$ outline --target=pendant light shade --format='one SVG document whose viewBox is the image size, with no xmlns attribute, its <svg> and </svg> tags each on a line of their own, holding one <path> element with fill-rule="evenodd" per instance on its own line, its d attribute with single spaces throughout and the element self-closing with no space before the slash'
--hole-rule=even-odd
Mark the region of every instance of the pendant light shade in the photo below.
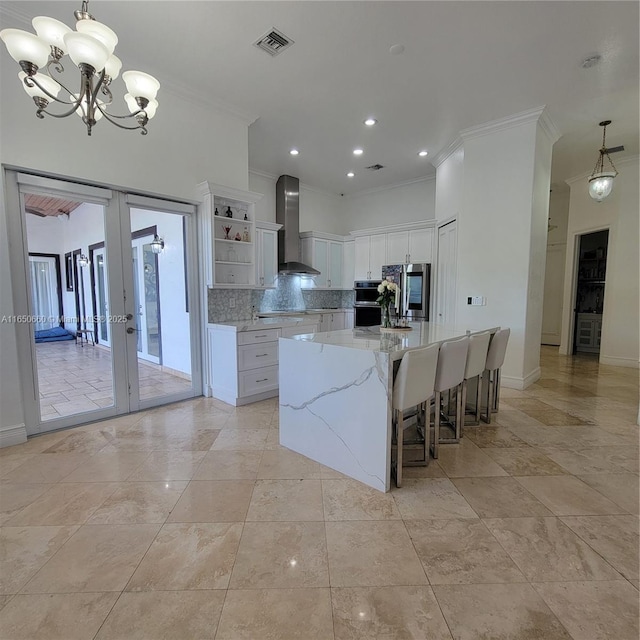
<svg viewBox="0 0 640 640">
<path fill-rule="evenodd" d="M 37 36 L 28 32 L 17 29 L 5 29 L 0 32 L 0 38 L 5 44 L 11 57 L 18 63 L 25 61 L 33 64 L 38 68 L 44 67 L 48 61 L 50 50 L 50 46 L 44 41 Z"/>
<path fill-rule="evenodd" d="M 83 64 L 89 65 L 99 72 L 101 72 L 111 54 L 105 46 L 101 42 L 90 36 L 83 33 L 75 32 L 70 32 L 64 36 L 64 42 L 68 49 L 69 56 L 76 66 Z"/>
<path fill-rule="evenodd" d="M 126 85 L 129 94 L 136 98 L 139 97 L 145 98 L 150 101 L 155 99 L 160 86 L 159 82 L 152 76 L 146 73 L 132 70 L 133 71 L 127 71 L 122 74 L 122 78 Z"/>
<path fill-rule="evenodd" d="M 109 52 L 109 56 L 112 55 L 118 42 L 118 38 L 114 31 L 107 26 L 94 20 L 79 20 L 76 25 L 77 32 L 90 36 L 103 44 Z"/>
<path fill-rule="evenodd" d="M 131 113 L 135 113 L 140 111 L 140 107 L 137 102 L 135 98 L 130 94 L 125 94 L 124 98 Z M 147 115 L 148 119 L 153 118 L 156 112 L 158 105 L 158 100 L 151 100 L 144 109 L 144 110 Z"/>
<path fill-rule="evenodd" d="M 26 72 L 20 72 L 18 76 L 26 93 L 32 97 L 36 97 L 51 101 L 53 98 L 45 92 L 47 92 L 55 97 L 57 96 L 61 88 L 60 85 L 48 76 L 43 74 L 39 73 L 31 77 L 33 86 L 28 86 L 24 81 L 27 76 Z M 34 83 L 36 82 L 44 89 L 42 89 Z"/>
<path fill-rule="evenodd" d="M 119 76 L 122 65 L 121 61 L 116 55 L 111 55 L 107 61 L 105 65 L 105 74 L 112 80 L 116 79 Z"/>
<path fill-rule="evenodd" d="M 56 47 L 61 50 L 63 54 L 67 52 L 66 46 L 64 42 L 64 36 L 73 31 L 63 23 L 53 18 L 45 16 L 39 16 L 32 19 L 32 23 L 37 35 L 50 46 Z"/>
<path fill-rule="evenodd" d="M 150 244 L 151 249 L 154 254 L 159 254 L 163 251 L 164 247 L 164 240 L 162 239 L 156 234 L 153 240 Z"/>
<path fill-rule="evenodd" d="M 592 173 L 588 180 L 589 184 L 589 196 L 597 202 L 601 202 L 612 193 L 614 180 L 618 173 L 610 158 L 606 144 L 606 128 L 612 121 L 606 120 L 599 123 L 603 128 L 603 135 L 602 146 L 599 151 L 599 157 Z M 610 168 L 605 168 L 605 157 L 607 160 Z"/>
</svg>

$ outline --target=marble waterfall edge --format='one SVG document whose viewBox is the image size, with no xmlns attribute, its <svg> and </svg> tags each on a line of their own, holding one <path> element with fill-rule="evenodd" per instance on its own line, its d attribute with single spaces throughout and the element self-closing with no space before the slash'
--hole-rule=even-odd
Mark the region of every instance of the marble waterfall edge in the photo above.
<svg viewBox="0 0 640 640">
<path fill-rule="evenodd" d="M 345 474 L 381 491 L 388 491 L 390 483 L 391 416 L 389 392 L 389 375 L 390 359 L 387 353 L 347 348 L 293 339 L 280 339 L 280 444 Z"/>
</svg>

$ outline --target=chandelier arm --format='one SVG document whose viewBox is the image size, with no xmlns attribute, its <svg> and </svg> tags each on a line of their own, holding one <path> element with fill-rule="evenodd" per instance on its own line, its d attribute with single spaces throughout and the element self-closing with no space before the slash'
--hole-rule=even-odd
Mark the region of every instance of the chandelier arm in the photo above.
<svg viewBox="0 0 640 640">
<path fill-rule="evenodd" d="M 99 106 L 101 105 L 97 105 L 97 107 L 101 112 L 106 119 L 113 124 L 119 128 L 127 130 L 133 130 L 140 129 L 142 135 L 147 135 L 147 130 L 145 125 L 138 124 L 138 126 L 129 127 L 118 123 L 115 119 L 127 119 L 132 117 L 137 114 L 131 114 L 127 116 L 116 116 L 108 113 Z"/>
<path fill-rule="evenodd" d="M 108 86 L 108 85 L 103 83 L 100 87 L 100 93 L 105 96 L 107 97 L 107 99 L 104 103 L 105 107 L 113 103 L 113 96 Z"/>
<path fill-rule="evenodd" d="M 60 114 L 53 113 L 46 110 L 46 108 L 39 108 L 36 113 L 37 117 L 42 117 L 37 114 L 44 113 L 52 117 L 59 118 L 63 118 L 68 116 L 75 112 L 79 107 L 83 97 L 81 94 L 78 99 L 73 105 L 70 110 Z M 56 101 L 65 104 L 71 104 L 73 103 L 62 102 L 56 98 Z"/>
<path fill-rule="evenodd" d="M 42 91 L 53 101 L 57 102 L 61 104 L 70 105 L 74 103 L 69 102 L 60 99 L 56 96 L 52 94 L 43 86 L 39 83 L 35 77 L 26 76 L 23 81 L 27 87 L 31 87 L 36 86 Z M 71 92 L 63 85 L 56 80 L 51 78 L 56 82 L 71 96 Z"/>
</svg>

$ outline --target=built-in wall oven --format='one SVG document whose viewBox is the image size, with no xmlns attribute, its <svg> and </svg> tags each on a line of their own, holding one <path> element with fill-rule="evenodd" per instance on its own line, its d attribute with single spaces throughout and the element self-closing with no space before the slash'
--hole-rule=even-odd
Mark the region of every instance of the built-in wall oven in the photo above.
<svg viewBox="0 0 640 640">
<path fill-rule="evenodd" d="M 379 295 L 377 289 L 382 280 L 367 280 L 365 281 L 354 281 L 355 300 L 354 309 L 354 327 L 363 327 L 376 326 L 381 324 L 381 309 L 376 301 Z"/>
</svg>

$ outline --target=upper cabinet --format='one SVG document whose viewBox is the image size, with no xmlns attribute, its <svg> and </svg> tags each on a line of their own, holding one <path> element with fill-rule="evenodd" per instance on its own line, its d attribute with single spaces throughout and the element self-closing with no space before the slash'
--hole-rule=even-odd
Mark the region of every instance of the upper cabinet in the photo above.
<svg viewBox="0 0 640 640">
<path fill-rule="evenodd" d="M 355 259 L 354 280 L 376 280 L 381 278 L 381 266 L 388 264 L 421 263 L 431 263 L 434 255 L 434 230 L 435 220 L 422 223 L 414 223 L 391 226 L 384 229 L 378 228 L 351 232 L 355 239 Z"/>
<path fill-rule="evenodd" d="M 275 288 L 278 271 L 278 258 L 277 254 L 278 232 L 282 225 L 263 221 L 256 221 L 256 288 Z"/>
<path fill-rule="evenodd" d="M 303 283 L 303 288 L 330 289 L 342 289 L 344 285 L 343 281 L 344 243 L 342 237 L 315 232 L 304 232 L 300 234 L 302 249 L 302 262 L 311 266 L 320 271 L 319 275 Z"/>
<path fill-rule="evenodd" d="M 382 233 L 367 235 L 360 235 L 355 238 L 355 251 L 354 280 L 377 280 L 381 279 L 382 267 L 386 262 L 387 235 Z"/>
<path fill-rule="evenodd" d="M 231 188 L 209 182 L 198 184 L 198 193 L 202 202 L 200 206 L 201 234 L 201 248 L 205 263 L 206 283 L 208 287 L 251 288 L 256 287 L 256 247 L 255 204 L 263 195 Z"/>
</svg>

